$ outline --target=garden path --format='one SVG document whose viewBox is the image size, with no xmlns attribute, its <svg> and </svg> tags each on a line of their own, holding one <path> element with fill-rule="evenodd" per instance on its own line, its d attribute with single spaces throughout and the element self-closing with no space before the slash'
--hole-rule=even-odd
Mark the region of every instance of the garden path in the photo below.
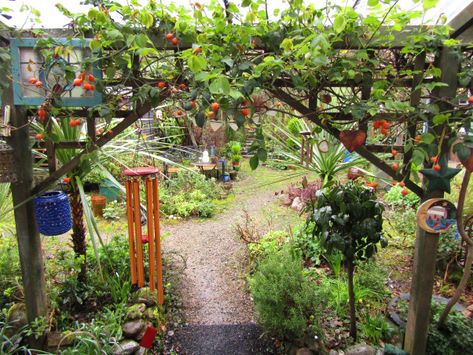
<svg viewBox="0 0 473 355">
<path fill-rule="evenodd" d="M 165 253 L 175 253 L 181 255 L 186 261 L 186 268 L 183 272 L 179 288 L 183 303 L 186 320 L 189 325 L 177 333 L 177 338 L 186 352 L 194 354 L 251 354 L 264 352 L 259 330 L 255 325 L 253 303 L 245 285 L 245 262 L 246 248 L 243 242 L 238 239 L 234 230 L 236 223 L 243 221 L 244 209 L 252 216 L 259 216 L 275 202 L 274 188 L 257 186 L 254 177 L 250 177 L 235 185 L 236 198 L 224 212 L 209 220 L 190 220 L 174 225 L 163 226 L 162 231 L 168 235 L 164 240 L 163 247 Z M 259 227 L 263 228 L 263 221 Z"/>
</svg>

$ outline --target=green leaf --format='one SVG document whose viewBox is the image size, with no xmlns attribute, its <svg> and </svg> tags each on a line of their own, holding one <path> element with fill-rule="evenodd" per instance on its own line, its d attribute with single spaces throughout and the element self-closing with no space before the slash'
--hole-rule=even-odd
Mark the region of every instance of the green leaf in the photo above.
<svg viewBox="0 0 473 355">
<path fill-rule="evenodd" d="M 193 73 L 197 73 L 201 71 L 206 68 L 207 64 L 207 63 L 206 59 L 202 56 L 192 55 L 188 58 L 188 65 L 191 70 Z"/>
<path fill-rule="evenodd" d="M 249 163 L 252 170 L 254 170 L 258 167 L 259 163 L 259 159 L 257 155 L 255 155 L 251 157 Z"/>
<path fill-rule="evenodd" d="M 450 114 L 436 114 L 433 118 L 433 120 L 432 120 L 435 125 L 438 125 L 443 123 L 447 121 L 450 116 Z"/>
<path fill-rule="evenodd" d="M 433 134 L 429 133 L 426 133 L 421 136 L 422 142 L 429 144 L 433 143 L 435 140 L 435 136 Z"/>
<path fill-rule="evenodd" d="M 259 148 L 257 152 L 258 159 L 262 161 L 266 161 L 267 159 L 267 153 L 266 149 L 262 148 Z"/>
<path fill-rule="evenodd" d="M 209 88 L 211 93 L 214 94 L 222 94 L 226 95 L 230 94 L 231 88 L 230 84 L 227 78 L 222 76 L 212 81 Z"/>
<path fill-rule="evenodd" d="M 423 6 L 424 10 L 425 11 L 426 11 L 435 7 L 437 6 L 438 0 L 424 0 Z"/>
<path fill-rule="evenodd" d="M 345 29 L 346 25 L 345 13 L 344 12 L 340 12 L 336 17 L 334 21 L 334 25 L 333 25 L 335 32 L 340 33 Z"/>
<path fill-rule="evenodd" d="M 454 152 L 457 153 L 459 159 L 462 161 L 468 160 L 469 156 L 470 158 L 471 150 L 466 145 L 462 143 L 459 143 L 454 146 Z"/>
<path fill-rule="evenodd" d="M 370 6 L 374 6 L 378 5 L 379 1 L 380 0 L 368 0 L 368 5 Z"/>
</svg>

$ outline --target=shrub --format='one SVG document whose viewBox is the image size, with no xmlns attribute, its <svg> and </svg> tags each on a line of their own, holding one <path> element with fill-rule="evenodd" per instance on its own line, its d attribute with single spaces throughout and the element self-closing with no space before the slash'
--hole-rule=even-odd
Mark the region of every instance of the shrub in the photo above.
<svg viewBox="0 0 473 355">
<path fill-rule="evenodd" d="M 401 207 L 415 207 L 419 204 L 420 200 L 419 196 L 411 192 L 404 196 L 402 192 L 404 188 L 398 185 L 397 185 L 390 188 L 388 192 L 384 195 L 384 199 L 386 203 L 392 206 Z"/>
<path fill-rule="evenodd" d="M 302 338 L 305 334 L 318 331 L 318 324 L 314 323 L 310 326 L 311 321 L 317 322 L 317 306 L 319 302 L 316 295 L 314 284 L 304 275 L 304 271 L 300 257 L 294 255 L 291 251 L 290 246 L 286 245 L 281 251 L 269 255 L 260 262 L 254 275 L 250 280 L 250 286 L 257 313 L 262 326 L 277 337 L 289 339 Z"/>
<path fill-rule="evenodd" d="M 269 255 L 279 252 L 286 242 L 288 238 L 287 232 L 277 230 L 279 231 L 271 231 L 266 234 L 258 241 L 254 243 L 251 243 L 248 245 L 251 257 L 255 260 L 263 259 Z"/>
<path fill-rule="evenodd" d="M 322 255 L 324 254 L 325 250 L 322 246 L 319 239 L 313 234 L 314 222 L 310 222 L 305 223 L 299 227 L 295 229 L 294 233 L 294 239 L 295 247 L 298 249 L 305 260 L 310 260 L 313 264 L 318 265 L 320 264 Z"/>
</svg>

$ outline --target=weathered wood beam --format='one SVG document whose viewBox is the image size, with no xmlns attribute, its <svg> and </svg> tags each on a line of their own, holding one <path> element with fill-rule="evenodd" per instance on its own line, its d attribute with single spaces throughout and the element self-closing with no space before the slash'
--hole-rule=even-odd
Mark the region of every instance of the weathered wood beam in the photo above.
<svg viewBox="0 0 473 355">
<path fill-rule="evenodd" d="M 338 140 L 340 131 L 328 123 L 325 123 L 320 120 L 317 114 L 300 102 L 296 100 L 290 95 L 282 90 L 277 88 L 275 89 L 268 89 L 273 95 L 293 108 L 301 113 L 310 120 L 322 128 L 333 136 Z M 361 146 L 355 151 L 361 156 L 395 180 L 401 180 L 401 176 L 395 172 L 393 170 L 389 165 L 380 159 L 374 154 L 368 150 L 366 146 Z M 408 178 L 404 178 L 403 180 L 408 188 L 419 196 L 423 196 L 423 189 Z"/>
<path fill-rule="evenodd" d="M 404 344 L 404 349 L 407 353 L 415 355 L 420 354 L 425 354 L 426 350 L 429 325 L 431 321 L 431 302 L 433 291 L 434 279 L 436 268 L 436 259 L 439 236 L 425 231 L 417 227 L 414 258 L 413 274 L 410 293 L 411 296 L 409 304 L 408 315 Z M 441 112 L 452 108 L 448 103 L 448 99 L 456 97 L 456 80 L 459 68 L 459 57 L 452 47 L 444 47 L 441 52 L 439 60 L 439 66 L 441 70 L 441 81 L 447 83 L 448 86 L 436 88 L 433 93 L 433 98 L 439 98 L 443 100 L 437 103 Z M 424 184 L 426 191 L 423 200 L 436 197 L 443 197 L 444 193 L 440 190 L 428 191 L 426 185 Z M 442 143 L 442 151 L 445 155 L 448 152 L 447 139 Z M 437 129 L 442 130 L 442 125 Z"/>
<path fill-rule="evenodd" d="M 11 184 L 11 189 L 13 201 L 16 232 L 23 285 L 23 289 L 28 322 L 32 324 L 38 317 L 46 317 L 48 304 L 44 271 L 43 253 L 41 245 L 41 240 L 35 218 L 34 205 L 30 192 L 33 180 L 33 162 L 31 146 L 29 140 L 29 132 L 28 117 L 23 107 L 14 105 L 12 86 L 3 90 L 2 99 L 3 104 L 11 107 L 10 124 L 18 129 L 12 130 L 12 135 L 7 140 L 13 150 L 17 180 Z M 31 347 L 38 349 L 44 349 L 46 339 L 43 335 L 38 338 L 32 337 L 29 340 Z M 0 80 L 8 81 L 6 72 L 0 72 Z"/>
<path fill-rule="evenodd" d="M 127 128 L 145 114 L 150 111 L 152 107 L 148 102 L 145 102 L 140 105 L 117 125 L 111 129 L 111 131 L 100 137 L 95 144 L 90 144 L 70 161 L 62 166 L 52 174 L 33 188 L 32 193 L 36 194 L 46 190 L 48 187 L 61 177 L 77 167 L 84 155 L 88 154 L 98 149 L 103 146 L 125 130 Z"/>
</svg>

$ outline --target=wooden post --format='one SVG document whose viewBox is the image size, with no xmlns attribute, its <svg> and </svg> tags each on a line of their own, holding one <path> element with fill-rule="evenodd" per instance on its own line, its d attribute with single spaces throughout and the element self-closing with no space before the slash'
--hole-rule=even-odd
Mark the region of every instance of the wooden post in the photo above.
<svg viewBox="0 0 473 355">
<path fill-rule="evenodd" d="M 14 151 L 14 158 L 17 163 L 16 166 L 17 182 L 11 184 L 11 188 L 14 206 L 18 206 L 14 211 L 16 231 L 22 275 L 24 293 L 28 322 L 32 322 L 39 317 L 45 317 L 47 313 L 47 298 L 45 288 L 44 265 L 40 237 L 36 222 L 31 191 L 33 180 L 33 173 L 32 152 L 30 147 L 28 119 L 25 108 L 15 107 L 13 101 L 13 90 L 11 86 L 4 90 L 2 100 L 4 105 L 10 105 L 12 109 L 10 121 L 13 127 L 22 127 L 12 130 L 12 134 L 8 141 Z M 42 337 L 37 340 L 31 336 L 30 345 L 39 348 L 44 348 L 46 337 Z M 3 82 L 8 82 L 8 78 L 2 78 Z"/>
<path fill-rule="evenodd" d="M 425 354 L 427 342 L 428 328 L 430 323 L 431 303 L 433 289 L 438 241 L 438 236 L 430 234 L 418 228 L 417 230 L 415 247 L 413 273 L 408 314 L 404 344 L 404 350 L 412 355 L 421 355 Z M 441 81 L 449 85 L 447 86 L 438 88 L 433 92 L 434 100 L 443 100 L 438 103 L 440 111 L 447 110 L 449 106 L 448 100 L 456 96 L 457 82 L 457 75 L 459 67 L 459 57 L 451 47 L 443 47 L 440 57 L 439 66 L 442 71 Z M 423 200 L 436 197 L 443 197 L 443 191 L 434 191 L 424 195 Z M 442 148 L 443 154 L 448 152 L 447 140 L 444 140 Z"/>
<path fill-rule="evenodd" d="M 146 177 L 145 183 L 146 185 L 147 216 L 148 249 L 149 261 L 149 287 L 151 291 L 154 291 L 156 287 L 155 272 L 155 244 L 154 237 L 155 239 L 154 221 L 153 188 L 153 183 L 151 177 Z"/>
</svg>

